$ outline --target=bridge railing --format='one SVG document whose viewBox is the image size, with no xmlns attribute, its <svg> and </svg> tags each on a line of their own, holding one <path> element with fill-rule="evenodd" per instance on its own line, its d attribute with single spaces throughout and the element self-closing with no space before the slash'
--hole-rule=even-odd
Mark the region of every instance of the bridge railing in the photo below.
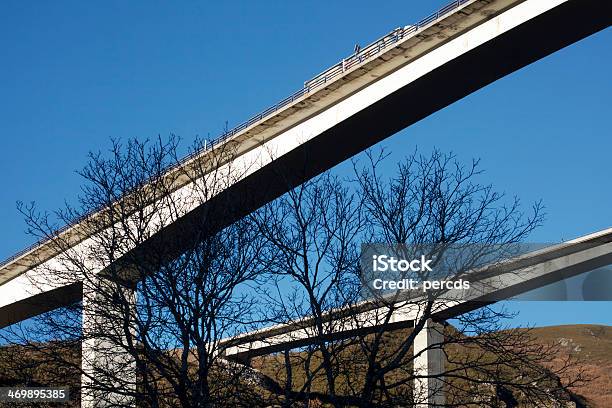
<svg viewBox="0 0 612 408">
<path fill-rule="evenodd" d="M 454 0 L 442 8 L 422 19 L 414 25 L 410 25 L 396 29 L 361 49 L 304 83 L 303 87 L 284 99 L 253 116 L 247 120 L 224 132 L 219 136 L 209 141 L 204 148 L 194 151 L 167 169 L 169 170 L 182 165 L 251 126 L 285 107 L 305 95 L 325 85 L 333 79 L 347 71 L 370 60 L 392 45 L 398 42 L 407 36 L 416 32 L 451 13 L 456 9 L 472 0 Z M 44 238 L 5 259 L 0 264 L 1 268 L 49 240 Z M 101 210 L 101 208 L 89 212 L 60 228 L 53 233 L 54 238 L 91 215 Z"/>
<path fill-rule="evenodd" d="M 422 19 L 416 24 L 397 29 L 373 42 L 319 74 L 310 80 L 306 81 L 303 87 L 284 99 L 262 111 L 210 141 L 207 145 L 206 150 L 211 149 L 215 146 L 283 108 L 308 93 L 324 85 L 337 76 L 356 66 L 364 63 L 391 45 L 396 43 L 407 36 L 416 32 L 435 21 L 446 16 L 470 0 L 454 0 L 437 11 Z M 178 165 L 183 164 L 202 153 L 204 149 L 191 153 L 182 159 Z"/>
</svg>

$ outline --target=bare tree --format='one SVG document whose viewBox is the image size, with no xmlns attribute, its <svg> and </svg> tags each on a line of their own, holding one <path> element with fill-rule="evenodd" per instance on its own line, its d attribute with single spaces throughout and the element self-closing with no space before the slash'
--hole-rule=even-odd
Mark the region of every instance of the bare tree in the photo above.
<svg viewBox="0 0 612 408">
<path fill-rule="evenodd" d="M 358 291 L 357 270 L 359 263 L 359 253 L 356 242 L 366 225 L 361 208 L 361 200 L 344 185 L 341 180 L 327 173 L 299 186 L 252 216 L 260 228 L 261 234 L 281 253 L 272 264 L 271 272 L 273 276 L 274 290 L 262 293 L 268 301 L 271 321 L 312 329 L 308 332 L 314 338 L 313 345 L 301 355 L 286 356 L 285 365 L 286 370 L 285 403 L 290 403 L 295 395 L 310 394 L 316 372 L 325 377 L 327 400 L 337 406 L 345 405 L 343 401 L 337 398 L 336 384 L 338 356 L 346 347 L 346 343 L 329 341 L 330 336 L 339 329 L 338 322 L 342 321 L 341 308 L 357 301 Z M 306 378 L 297 385 L 297 391 L 292 388 L 292 366 L 298 364 L 313 366 L 305 372 Z M 306 321 L 301 320 L 306 316 L 310 318 Z M 341 312 L 336 316 L 335 310 Z"/>
<path fill-rule="evenodd" d="M 557 349 L 536 344 L 525 329 L 510 329 L 503 324 L 511 315 L 503 309 L 483 306 L 454 320 L 452 324 L 435 325 L 440 340 L 415 354 L 415 340 L 445 306 L 443 291 L 430 291 L 424 299 L 406 299 L 402 291 L 376 295 L 365 290 L 359 258 L 359 245 L 366 242 L 427 248 L 432 258 L 440 258 L 454 245 L 476 245 L 478 249 L 454 266 L 453 275 L 457 280 L 491 258 L 491 249 L 509 248 L 525 239 L 542 221 L 542 205 L 536 202 L 528 214 L 524 213 L 517 198 L 508 199 L 488 185 L 479 184 L 478 160 L 464 166 L 452 156 L 435 151 L 428 157 L 414 153 L 398 165 L 396 174 L 387 181 L 379 173 L 386 154 L 382 150 L 379 154 L 367 153 L 367 164 L 354 163 L 355 179 L 342 181 L 326 174 L 292 190 L 254 217 L 266 215 L 266 219 L 256 220 L 263 234 L 282 254 L 273 265 L 276 292 L 266 292 L 274 320 L 291 324 L 296 332 L 307 332 L 312 339 L 309 346 L 286 351 L 282 360 L 274 356 L 266 359 L 267 372 L 283 383 L 283 402 L 288 405 L 315 399 L 334 406 L 396 406 L 427 405 L 430 397 L 414 387 L 417 383 L 430 380 L 431 373 L 424 374 L 414 367 L 419 355 L 433 349 L 442 350 L 447 361 L 444 369 L 434 374 L 449 406 L 511 406 L 515 398 L 535 407 L 568 400 L 567 387 L 580 384 L 585 376 L 566 377 L 571 361 L 553 371 L 549 364 Z M 413 313 L 412 327 L 398 323 L 398 314 Z M 421 273 L 420 281 L 434 277 Z M 559 383 L 560 375 L 567 380 Z"/>
<path fill-rule="evenodd" d="M 35 323 L 13 328 L 3 337 L 21 341 L 21 345 L 54 361 L 54 367 L 68 367 L 82 376 L 84 398 L 97 406 L 132 406 L 135 402 L 144 406 L 202 407 L 220 403 L 252 405 L 256 394 L 240 388 L 241 369 L 222 360 L 223 351 L 218 340 L 256 326 L 256 306 L 250 287 L 258 284 L 267 266 L 262 262 L 272 260 L 267 245 L 249 219 L 240 219 L 243 203 L 234 196 L 230 200 L 222 194 L 248 170 L 248 165 L 234 166 L 233 153 L 228 146 L 210 149 L 203 159 L 178 161 L 178 140 L 172 136 L 168 141 L 114 143 L 110 155 L 92 154 L 89 163 L 80 174 L 85 181 L 79 204 L 55 213 L 59 223 L 79 223 L 71 230 L 57 235 L 48 215 L 38 213 L 32 205 L 20 207 L 33 234 L 49 241 L 60 262 L 52 265 L 43 263 L 33 285 L 47 285 L 52 280 L 56 286 L 77 285 L 83 289 L 83 301 L 40 316 Z M 81 358 L 74 358 L 80 344 L 84 344 Z"/>
<path fill-rule="evenodd" d="M 571 361 L 558 368 L 547 365 L 557 350 L 534 343 L 527 331 L 504 327 L 505 310 L 485 306 L 445 323 L 440 312 L 445 307 L 444 291 L 432 291 L 416 302 L 401 291 L 381 293 L 368 291 L 359 245 L 370 242 L 406 248 L 427 248 L 429 255 L 440 258 L 456 245 L 477 245 L 478 249 L 454 266 L 453 277 L 460 278 L 491 257 L 489 249 L 520 242 L 543 221 L 539 202 L 525 215 L 517 199 L 508 199 L 478 181 L 478 161 L 466 166 L 437 151 L 426 157 L 415 153 L 399 164 L 395 175 L 387 180 L 379 174 L 386 154 L 366 154 L 366 164 L 354 163 L 354 178 L 345 180 L 326 174 L 295 187 L 295 180 L 307 178 L 293 173 L 286 194 L 245 218 L 256 206 L 249 194 L 232 193 L 234 187 L 249 171 L 250 164 L 239 161 L 228 143 L 194 159 L 179 161 L 176 138 L 166 142 L 114 144 L 109 158 L 95 154 L 81 174 L 86 181 L 77 209 L 70 206 L 54 215 L 60 223 L 80 223 L 58 234 L 48 215 L 38 213 L 33 206 L 21 206 L 32 233 L 49 241 L 56 263 L 41 263 L 33 277 L 33 285 L 75 287 L 83 293 L 83 301 L 40 316 L 34 323 L 14 326 L 2 336 L 35 356 L 49 383 L 62 384 L 58 372 L 81 375 L 85 400 L 103 406 L 265 406 L 276 402 L 286 406 L 322 404 L 338 407 L 407 406 L 429 404 L 429 396 L 415 385 L 434 376 L 449 406 L 511 406 L 518 400 L 538 406 L 567 400 L 566 387 L 581 384 L 583 376 L 566 377 Z M 270 377 L 266 382 L 253 369 L 224 360 L 225 350 L 241 341 L 236 335 L 272 323 L 285 324 L 308 336 L 297 337 L 279 354 L 252 362 L 254 366 Z M 433 374 L 417 369 L 419 356 L 433 349 L 445 354 L 445 368 Z M 415 352 L 418 337 L 435 330 L 438 340 Z M 419 279 L 434 278 L 425 273 Z"/>
</svg>

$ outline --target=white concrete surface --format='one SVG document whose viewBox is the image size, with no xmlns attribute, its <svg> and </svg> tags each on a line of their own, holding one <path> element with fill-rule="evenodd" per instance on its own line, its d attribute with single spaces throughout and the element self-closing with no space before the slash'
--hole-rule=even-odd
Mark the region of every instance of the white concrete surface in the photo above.
<svg viewBox="0 0 612 408">
<path fill-rule="evenodd" d="M 219 170 L 226 175 L 230 184 L 237 183 L 308 142 L 316 140 L 318 136 L 347 120 L 388 96 L 409 85 L 441 66 L 518 27 L 522 24 L 545 13 L 570 0 L 504 0 L 484 1 L 475 0 L 465 4 L 460 10 L 407 38 L 375 59 L 362 66 L 355 67 L 326 87 L 306 96 L 292 105 L 235 136 L 230 142 L 236 143 L 238 156 L 229 164 L 225 165 Z M 3 325 L 14 323 L 9 317 L 10 307 L 33 296 L 70 282 L 47 282 L 39 288 L 30 283 L 43 271 L 59 267 L 52 245 L 43 245 L 0 268 L 0 315 Z M 189 183 L 177 189 L 174 194 L 183 204 L 184 215 L 203 203 L 199 200 L 188 201 L 199 187 Z M 78 224 L 62 235 L 69 242 L 73 239 L 75 252 L 86 251 L 92 243 L 91 238 L 81 236 Z M 167 217 L 157 225 L 151 225 L 151 234 L 160 231 L 175 219 Z M 109 266 L 103 262 L 89 266 L 90 273 L 96 273 Z M 40 312 L 29 304 L 30 316 Z M 193 159 L 205 160 L 205 153 Z M 211 197 L 224 189 L 217 187 Z M 505 9 L 501 14 L 491 17 L 497 12 Z M 530 44 L 516 44 L 527 48 Z"/>
<path fill-rule="evenodd" d="M 539 287 L 607 265 L 612 264 L 612 227 L 604 230 L 519 256 L 462 274 L 462 278 L 470 280 L 471 290 L 463 292 L 449 291 L 436 300 L 432 308 L 432 318 L 436 320 L 445 320 L 478 308 L 483 304 L 509 298 Z M 283 349 L 306 345 L 315 333 L 311 320 L 305 318 L 288 324 L 278 325 L 224 340 L 221 344 L 229 345 L 224 354 L 228 357 L 254 356 L 276 352 Z M 340 310 L 331 311 L 328 320 L 333 320 L 333 325 L 327 326 L 338 338 L 342 338 L 342 333 L 346 333 L 345 337 L 356 332 L 366 332 L 380 324 L 393 307 L 390 323 L 398 327 L 412 327 L 412 323 L 421 314 L 423 299 L 416 298 L 409 301 L 402 300 L 382 306 L 376 301 L 351 306 L 350 311 L 359 311 L 343 319 L 334 317 L 345 314 Z"/>
<path fill-rule="evenodd" d="M 123 331 L 125 326 L 129 327 L 130 316 L 123 313 L 119 306 L 108 306 L 108 299 L 103 298 L 96 292 L 101 284 L 114 285 L 106 281 L 84 283 L 83 296 L 83 333 L 84 339 L 82 343 L 82 367 L 83 373 L 81 379 L 82 386 L 81 403 L 81 408 L 130 407 L 136 407 L 134 394 L 129 391 L 135 391 L 137 377 L 135 360 L 128 351 L 127 336 Z M 124 306 L 135 305 L 135 295 L 133 291 L 123 288 L 119 288 L 122 293 L 117 295 L 125 298 Z M 109 289 L 107 293 L 113 293 L 114 289 Z"/>
<path fill-rule="evenodd" d="M 442 376 L 444 372 L 445 358 L 442 346 L 444 343 L 444 326 L 427 318 L 422 330 L 416 335 L 413 346 L 413 368 L 415 377 L 414 386 L 414 397 L 417 408 L 436 407 L 443 407 L 445 402 L 444 389 L 444 382 Z"/>
<path fill-rule="evenodd" d="M 453 80 L 462 81 L 460 77 L 445 77 L 445 82 L 429 83 L 434 72 L 466 55 L 471 55 L 509 33 L 522 31 L 527 23 L 573 0 L 473 0 L 451 15 L 438 20 L 397 44 L 373 60 L 349 70 L 327 86 L 305 96 L 286 108 L 263 119 L 226 142 L 236 147 L 236 155 L 219 170 L 226 175 L 227 184 L 210 186 L 214 191 L 207 199 L 215 196 L 229 185 L 243 182 L 247 176 L 256 176 L 266 167 L 310 143 L 316 146 L 321 136 L 346 124 L 359 128 L 360 124 L 351 121 L 374 106 L 383 106 L 388 97 L 410 86 L 422 85 L 431 87 L 430 114 L 441 108 L 435 101 L 436 93 L 444 100 L 445 85 L 450 86 Z M 60 279 L 49 278 L 48 271 L 66 272 L 62 254 L 55 253 L 53 245 L 44 243 L 0 268 L 0 328 L 45 311 L 43 295 L 66 285 L 76 284 L 79 277 Z M 573 261 L 577 270 L 589 263 L 590 257 L 600 258 L 609 256 L 609 246 L 603 245 L 592 253 L 585 251 L 581 259 L 576 253 L 550 260 L 545 267 L 537 267 L 531 271 L 536 275 L 532 280 L 536 283 L 543 272 L 554 273 L 557 269 L 570 267 Z M 203 203 L 198 197 L 197 190 L 211 181 L 205 177 L 193 184 L 184 179 L 173 194 L 177 201 L 183 203 L 180 216 L 185 216 Z M 95 237 L 83 236 L 83 228 L 77 225 L 61 234 L 76 255 L 89 253 L 96 242 Z M 95 275 L 109 266 L 103 259 L 87 259 L 86 273 Z M 160 213 L 159 222 L 151 224 L 151 234 L 159 233 L 177 218 Z M 205 152 L 186 163 L 186 167 L 196 161 L 204 161 L 213 153 Z M 291 331 L 281 331 L 275 345 L 281 345 Z M 527 49 L 532 46 L 532 40 L 515 46 Z M 411 316 L 407 312 L 397 321 L 409 321 Z M 474 85 L 465 89 L 463 96 L 478 88 Z M 454 305 L 446 309 L 458 314 L 461 310 Z M 426 370 L 435 369 L 427 356 Z M 557 27 L 558 32 L 570 31 L 571 27 Z M 501 65 L 497 68 L 503 77 L 507 72 Z M 257 344 L 248 344 L 248 350 L 260 348 Z M 88 355 L 91 348 L 84 344 L 84 354 Z M 418 343 L 429 343 L 433 338 L 428 337 Z M 41 305 L 27 301 L 36 297 Z M 80 295 L 65 301 L 79 301 Z M 485 77 L 479 87 L 490 82 Z M 422 101 L 414 100 L 415 107 Z M 525 64 L 530 62 L 526 56 Z"/>
</svg>

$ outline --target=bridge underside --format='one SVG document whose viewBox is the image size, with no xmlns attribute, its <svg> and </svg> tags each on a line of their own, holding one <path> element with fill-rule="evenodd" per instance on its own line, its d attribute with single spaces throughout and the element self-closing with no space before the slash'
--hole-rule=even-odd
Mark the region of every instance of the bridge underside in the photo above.
<svg viewBox="0 0 612 408">
<path fill-rule="evenodd" d="M 220 229 L 276 198 L 292 188 L 489 84 L 556 51 L 608 27 L 611 23 L 612 2 L 596 0 L 568 0 L 522 23 L 455 57 L 445 60 L 441 56 L 435 68 L 401 86 L 406 82 L 399 82 L 398 88 L 330 126 L 294 147 L 290 138 L 290 130 L 314 118 L 318 113 L 288 127 L 285 132 L 270 138 L 270 143 L 279 140 L 292 148 L 158 232 L 148 241 L 127 255 L 132 259 L 138 258 L 139 251 L 145 252 L 162 244 L 167 247 L 169 256 L 176 256 L 198 239 L 202 222 L 213 223 L 215 228 Z M 22 298 L 17 297 L 7 300 L 11 291 L 27 286 L 26 279 L 14 284 L 22 276 L 17 276 L 14 281 L 6 280 L 0 286 L 0 328 L 4 327 L 56 308 L 83 300 L 83 289 L 80 282 Z M 305 345 L 312 341 L 306 336 L 287 337 L 293 330 L 287 330 L 269 343 L 270 337 L 257 340 L 258 344 L 247 341 L 244 348 L 237 347 L 227 353 L 227 357 L 239 359 Z M 612 262 L 609 240 L 602 243 L 602 254 L 579 260 L 579 266 L 566 266 L 566 274 L 573 274 Z M 483 301 L 475 298 L 475 302 L 457 304 L 445 308 L 433 317 L 441 320 L 483 305 Z M 392 73 L 365 85 L 334 103 L 339 105 L 370 87 L 375 87 L 395 73 L 411 69 L 412 60 Z M 515 282 L 515 289 L 526 290 L 531 285 L 540 286 L 554 279 L 551 274 L 545 274 L 526 283 Z M 441 369 L 434 363 L 440 359 L 428 351 L 424 356 L 424 373 Z M 412 327 L 416 317 L 407 313 L 392 324 L 393 328 Z M 426 330 L 424 337 L 415 342 L 424 350 L 435 341 L 436 334 Z M 375 328 L 362 327 L 358 331 L 344 330 L 335 334 L 333 338 L 364 333 Z M 417 58 L 414 62 L 443 47 L 443 43 Z M 436 389 L 435 384 L 420 384 L 426 390 Z M 528 3 L 528 1 L 514 1 L 514 6 Z M 437 405 L 437 395 L 432 396 L 433 405 Z M 382 85 L 378 89 L 389 90 Z M 262 146 L 254 146 L 249 152 Z M 427 324 L 436 327 L 434 321 Z M 319 128 L 313 125 L 310 130 Z"/>
<path fill-rule="evenodd" d="M 438 322 L 449 319 L 503 299 L 508 299 L 537 288 L 612 264 L 612 228 L 567 242 L 535 251 L 501 262 L 492 264 L 480 270 L 462 274 L 461 278 L 470 281 L 472 289 L 468 292 L 459 291 L 455 294 L 451 291 L 436 299 L 432 308 L 430 317 Z M 324 316 L 320 323 L 327 327 L 325 341 L 336 340 L 367 334 L 377 331 L 384 321 L 385 330 L 414 327 L 417 321 L 421 316 L 424 299 L 412 298 L 408 301 L 398 297 L 381 304 L 382 298 L 372 302 L 365 302 L 343 309 L 336 310 Z M 313 339 L 319 338 L 315 323 L 312 319 L 305 318 L 295 322 L 271 327 L 228 339 L 221 343 L 227 347 L 225 353 L 226 357 L 245 361 L 258 356 L 313 344 Z M 389 314 L 391 318 L 387 324 L 386 318 Z"/>
<path fill-rule="evenodd" d="M 227 189 L 208 203 L 202 205 L 163 231 L 164 243 L 176 243 L 175 250 L 177 254 L 197 236 L 197 231 L 190 232 L 190 227 L 199 225 L 202 219 L 213 220 L 220 228 L 246 215 L 283 194 L 290 189 L 346 160 L 407 127 L 497 80 L 556 51 L 610 26 L 612 13 L 612 4 L 593 0 L 571 0 L 529 21 L 444 64 L 397 91 L 323 132 Z M 228 218 L 228 206 L 235 209 Z M 223 213 L 216 213 L 214 209 L 222 209 Z"/>
<path fill-rule="evenodd" d="M 148 246 L 157 246 L 162 239 L 165 246 L 172 244 L 174 254 L 178 254 L 198 236 L 197 226 L 204 220 L 213 220 L 221 228 L 281 195 L 289 189 L 313 177 L 496 80 L 609 26 L 612 4 L 595 0 L 570 0 L 534 18 L 447 62 L 332 127 L 253 173 L 169 226 L 136 251 L 146 251 Z M 25 300 L 0 308 L 0 328 L 61 305 L 80 301 L 82 295 L 75 286 L 62 290 L 62 295 L 44 307 L 32 307 L 32 300 Z M 34 301 L 39 305 L 43 303 L 41 298 Z M 236 211 L 228 212 L 227 207 L 232 207 Z M 222 213 L 215 210 L 222 208 Z"/>
</svg>

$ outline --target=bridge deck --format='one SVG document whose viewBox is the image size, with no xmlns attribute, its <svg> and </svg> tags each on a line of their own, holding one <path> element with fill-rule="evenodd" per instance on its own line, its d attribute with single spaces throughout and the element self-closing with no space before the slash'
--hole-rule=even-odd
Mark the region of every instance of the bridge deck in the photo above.
<svg viewBox="0 0 612 408">
<path fill-rule="evenodd" d="M 612 3 L 593 0 L 472 0 L 462 4 L 451 13 L 439 17 L 360 64 L 348 69 L 328 82 L 231 136 L 215 147 L 233 146 L 237 149 L 231 164 L 248 168 L 240 178 L 209 201 L 240 199 L 248 196 L 251 201 L 240 208 L 245 214 L 286 192 L 290 188 L 354 155 L 406 127 L 502 77 L 555 51 L 609 26 L 612 12 Z M 53 244 L 43 243 L 0 267 L 0 327 L 80 299 L 77 282 L 64 283 L 73 289 L 55 297 L 45 295 L 66 289 L 50 283 L 41 288 L 32 286 L 29 279 L 51 265 L 55 269 L 60 263 Z M 189 239 L 186 227 L 197 224 L 206 212 L 207 203 L 198 203 L 187 209 L 180 218 L 151 232 L 152 239 L 163 235 L 165 242 L 184 242 Z M 94 241 L 76 224 L 61 232 L 62 239 L 78 252 Z M 187 197 L 194 188 L 190 178 L 186 176 L 178 181 L 173 195 Z M 216 150 L 206 150 L 180 164 L 182 170 L 206 161 Z M 97 273 L 109 266 L 100 263 L 89 268 Z M 174 176 L 175 168 L 167 173 Z"/>
<path fill-rule="evenodd" d="M 431 318 L 439 320 L 449 319 L 499 300 L 506 299 L 537 288 L 604 266 L 612 264 L 612 227 L 605 230 L 574 239 L 570 241 L 534 251 L 463 274 L 461 278 L 470 280 L 472 289 L 466 293 L 454 293 L 450 291 L 434 301 Z M 321 319 L 328 333 L 326 340 L 347 338 L 351 336 L 367 334 L 374 331 L 381 325 L 387 314 L 392 313 L 386 328 L 397 328 L 412 327 L 414 320 L 420 317 L 424 299 L 402 300 L 402 293 L 398 292 L 384 300 L 367 301 L 347 308 L 330 311 Z M 238 359 L 247 358 L 311 344 L 316 334 L 313 318 L 305 317 L 294 322 L 272 326 L 221 341 L 221 345 L 226 347 L 225 356 Z"/>
<path fill-rule="evenodd" d="M 263 143 L 284 130 L 332 105 L 342 98 L 402 65 L 407 64 L 406 58 L 415 58 L 419 55 L 406 56 L 406 50 L 412 50 L 418 43 L 431 42 L 432 38 L 443 32 L 445 27 L 458 27 L 461 22 L 481 8 L 489 4 L 488 0 L 456 0 L 413 25 L 389 33 L 311 79 L 300 90 L 228 131 L 209 143 L 206 149 L 193 153 L 181 160 L 178 166 L 187 166 L 196 161 L 203 161 L 224 143 L 235 143 L 240 145 L 239 151 L 247 151 Z M 48 243 L 47 239 L 32 245 L 0 262 L 0 285 L 39 263 L 51 258 L 56 255 Z M 58 230 L 56 234 L 64 239 L 79 243 L 83 238 L 78 232 L 81 219 Z M 92 212 L 85 217 L 95 217 L 97 212 Z M 188 179 L 184 177 L 183 182 L 188 183 Z M 367 79 L 361 78 L 370 73 Z M 474 23 L 470 22 L 466 27 Z"/>
</svg>

